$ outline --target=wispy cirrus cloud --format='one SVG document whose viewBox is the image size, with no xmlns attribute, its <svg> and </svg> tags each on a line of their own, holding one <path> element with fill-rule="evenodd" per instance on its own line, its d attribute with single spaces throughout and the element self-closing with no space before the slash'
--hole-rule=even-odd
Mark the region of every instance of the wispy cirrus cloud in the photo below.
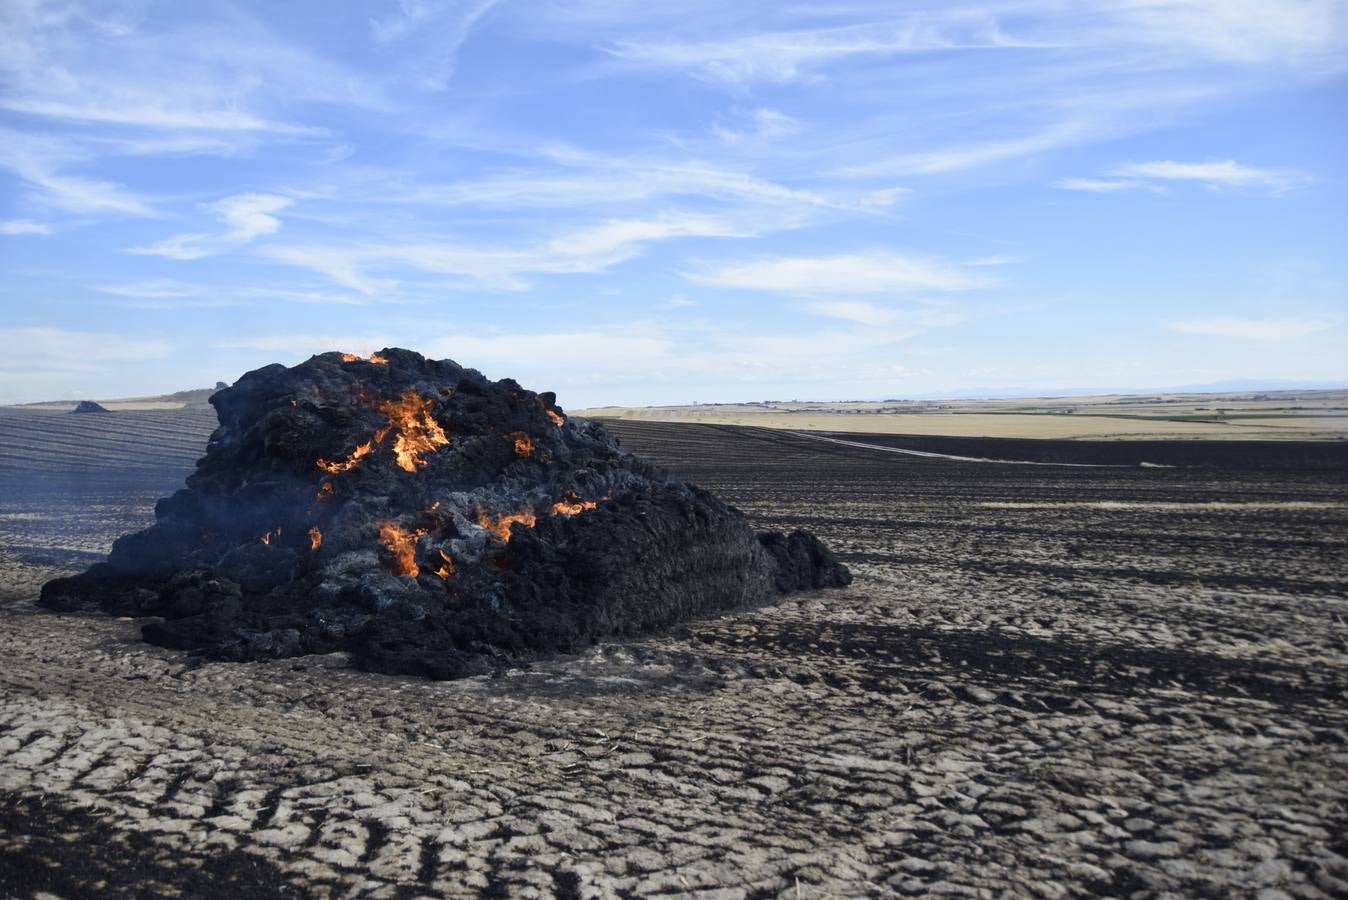
<svg viewBox="0 0 1348 900">
<path fill-rule="evenodd" d="M 1103 130 L 1095 117 L 1070 118 L 1027 134 L 972 143 L 955 144 L 917 152 L 903 153 L 841 168 L 838 173 L 845 176 L 893 177 L 933 175 L 960 171 L 1054 150 L 1075 144 L 1098 140 Z"/>
<path fill-rule="evenodd" d="M 116 126 L 132 130 L 165 133 L 267 134 L 292 138 L 322 136 L 327 128 L 286 119 L 281 96 L 268 90 L 268 85 L 285 83 L 288 97 L 336 102 L 372 102 L 373 89 L 349 77 L 342 67 L 279 40 L 259 21 L 238 10 L 221 15 L 214 23 L 199 25 L 190 17 L 162 21 L 148 15 L 137 3 L 61 4 L 38 1 L 6 4 L 0 14 L 0 72 L 8 88 L 0 98 L 0 108 L 50 124 L 65 126 Z"/>
<path fill-rule="evenodd" d="M 1085 178 L 1072 177 L 1060 179 L 1052 184 L 1058 189 L 1093 193 L 1108 194 L 1139 190 L 1148 190 L 1154 192 L 1164 192 L 1164 187 L 1133 179 Z"/>
<path fill-rule="evenodd" d="M 363 306 L 367 300 L 356 296 L 291 286 L 271 284 L 264 287 L 227 287 L 160 278 L 139 281 L 98 284 L 92 286 L 97 292 L 121 298 L 116 304 L 125 308 L 173 310 L 212 308 L 253 305 L 281 301 L 309 304 L 344 306 Z"/>
<path fill-rule="evenodd" d="M 45 141 L 0 129 L 0 168 L 8 169 L 24 183 L 35 203 L 45 207 L 79 215 L 152 217 L 158 215 L 151 200 L 109 180 L 71 173 L 68 168 L 79 163 L 80 156 L 58 141 Z"/>
<path fill-rule="evenodd" d="M 880 251 L 876 252 L 819 257 L 778 257 L 729 263 L 704 271 L 685 272 L 688 281 L 704 286 L 803 295 L 905 294 L 923 291 L 959 291 L 988 287 L 994 283 L 994 279 L 954 264 Z"/>
<path fill-rule="evenodd" d="M 1340 324 L 1341 319 L 1324 316 L 1300 317 L 1250 318 L 1224 316 L 1208 316 L 1166 322 L 1167 328 L 1177 332 L 1231 338 L 1272 341 L 1299 338 L 1331 329 Z"/>
<path fill-rule="evenodd" d="M 1315 180 L 1312 176 L 1294 169 L 1264 168 L 1242 164 L 1228 159 L 1198 162 L 1183 162 L 1164 160 L 1120 164 L 1106 172 L 1107 177 L 1067 178 L 1055 182 L 1054 186 L 1061 189 L 1101 193 L 1114 193 L 1136 190 L 1163 192 L 1167 183 L 1192 183 L 1211 189 L 1243 189 L 1278 195 L 1309 185 Z"/>
<path fill-rule="evenodd" d="M 47 235 L 53 233 L 53 227 L 46 223 L 21 219 L 13 219 L 9 220 L 0 220 L 0 235 Z"/>
<path fill-rule="evenodd" d="M 141 363 L 145 360 L 165 356 L 173 350 L 172 344 L 166 341 L 128 335 L 48 326 L 0 327 L 0 340 L 7 349 L 0 357 L 0 371 L 29 375 L 35 372 L 76 372 L 96 370 L 102 365 L 124 363 Z"/>
<path fill-rule="evenodd" d="M 967 321 L 971 318 L 967 313 L 935 305 L 928 305 L 915 309 L 896 308 L 858 300 L 820 300 L 803 304 L 804 309 L 816 315 L 853 322 L 863 325 L 893 328 L 906 327 L 914 336 L 937 327 L 951 327 Z"/>
<path fill-rule="evenodd" d="M 446 182 L 438 180 L 415 180 L 404 173 L 386 172 L 359 188 L 372 194 L 375 202 L 428 206 L 469 206 L 490 209 L 583 208 L 659 201 L 668 198 L 699 198 L 718 202 L 803 210 L 856 207 L 855 193 L 825 193 L 784 183 L 724 163 L 702 160 L 687 154 L 675 157 L 650 153 L 624 155 L 585 150 L 572 145 L 554 142 L 539 148 L 533 165 Z"/>
<path fill-rule="evenodd" d="M 529 288 L 528 276 L 601 272 L 637 256 L 645 244 L 680 238 L 711 237 L 721 238 L 746 237 L 756 233 L 752 225 L 712 215 L 684 213 L 645 219 L 616 219 L 569 231 L 531 245 L 510 248 L 443 242 L 373 244 L 341 248 L 318 246 L 284 246 L 267 248 L 263 253 L 269 258 L 316 271 L 349 288 L 371 295 L 397 288 L 395 278 L 368 274 L 370 268 L 386 270 L 391 266 L 403 266 L 419 272 L 463 278 L 468 283 L 502 290 L 523 290 Z"/>
<path fill-rule="evenodd" d="M 400 0 L 396 10 L 385 16 L 370 18 L 369 23 L 373 36 L 379 44 L 396 48 L 406 54 L 409 41 L 417 48 L 407 63 L 421 87 L 436 90 L 445 90 L 454 74 L 459 50 L 469 38 L 475 25 L 495 6 L 498 0 Z"/>
<path fill-rule="evenodd" d="M 689 401 L 710 384 L 725 384 L 744 391 L 770 383 L 774 390 L 854 392 L 862 385 L 891 384 L 912 370 L 894 360 L 894 350 L 912 337 L 913 329 L 905 325 L 879 327 L 852 325 L 813 330 L 807 335 L 773 330 L 747 335 L 735 329 L 701 323 L 681 325 L 658 319 L 634 319 L 611 323 L 552 327 L 542 326 L 470 331 L 450 323 L 426 323 L 417 328 L 417 347 L 430 356 L 452 358 L 482 371 L 489 377 L 513 377 L 527 384 L 547 384 L 565 405 L 647 402 L 651 400 Z M 412 335 L 408 331 L 375 328 L 368 331 L 270 335 L 228 340 L 225 345 L 295 360 L 324 350 L 344 349 L 362 353 L 385 346 L 406 345 Z M 573 351 L 571 363 L 563 373 L 550 365 L 560 346 Z"/>
<path fill-rule="evenodd" d="M 789 81 L 806 76 L 812 69 L 849 58 L 957 50 L 992 49 L 1032 46 L 1005 33 L 996 18 L 974 9 L 959 9 L 945 12 L 923 11 L 893 22 L 752 33 L 734 38 L 693 41 L 664 40 L 620 41 L 604 48 L 612 56 L 643 65 L 686 70 L 710 79 L 739 83 L 758 81 Z"/>
<path fill-rule="evenodd" d="M 1230 159 L 1191 163 L 1167 160 L 1123 164 L 1112 170 L 1111 174 L 1125 179 L 1132 178 L 1156 181 L 1189 181 L 1212 187 L 1239 187 L 1263 189 L 1275 192 L 1281 192 L 1305 185 L 1314 179 L 1297 170 L 1264 168 L 1240 164 Z"/>
<path fill-rule="evenodd" d="M 732 125 L 716 125 L 712 132 L 721 140 L 734 144 L 755 140 L 772 141 L 792 136 L 802 131 L 806 127 L 800 120 L 775 109 L 760 107 L 750 111 L 743 122 Z"/>
</svg>

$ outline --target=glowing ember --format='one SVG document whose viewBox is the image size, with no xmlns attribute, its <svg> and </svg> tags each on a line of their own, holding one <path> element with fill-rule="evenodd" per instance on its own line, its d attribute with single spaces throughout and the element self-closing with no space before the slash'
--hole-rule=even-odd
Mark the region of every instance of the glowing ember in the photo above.
<svg viewBox="0 0 1348 900">
<path fill-rule="evenodd" d="M 321 531 L 316 527 L 311 527 L 308 532 L 311 545 L 311 552 L 318 550 L 322 543 L 323 537 Z"/>
<path fill-rule="evenodd" d="M 567 496 L 561 501 L 553 504 L 552 511 L 554 515 L 574 516 L 586 510 L 597 508 L 597 501 L 589 500 L 582 500 L 573 492 L 568 492 Z"/>
<path fill-rule="evenodd" d="M 559 429 L 563 426 L 565 421 L 562 415 L 551 409 L 545 407 L 544 410 L 548 416 Z"/>
<path fill-rule="evenodd" d="M 372 354 L 370 357 L 366 358 L 356 354 L 346 353 L 341 354 L 343 362 L 361 361 L 376 364 L 388 365 L 388 359 L 377 354 Z"/>
<path fill-rule="evenodd" d="M 421 571 L 415 561 L 415 550 L 417 540 L 426 533 L 426 529 L 404 529 L 392 522 L 383 522 L 378 525 L 379 538 L 382 544 L 394 557 L 393 574 L 415 576 Z"/>
<path fill-rule="evenodd" d="M 352 454 L 344 460 L 338 461 L 329 461 L 322 459 L 317 460 L 316 464 L 318 468 L 329 473 L 336 474 L 350 470 L 359 464 L 360 459 L 371 452 L 373 448 L 373 442 L 368 441 L 356 447 Z"/>
<path fill-rule="evenodd" d="M 443 550 L 439 550 L 439 554 L 443 561 L 442 565 L 434 572 L 439 578 L 446 580 L 453 575 L 455 570 L 452 558 Z"/>
<path fill-rule="evenodd" d="M 389 417 L 389 424 L 376 435 L 376 440 L 382 441 L 391 429 L 397 434 L 393 449 L 399 466 L 409 472 L 414 472 L 418 466 L 427 465 L 422 455 L 449 444 L 449 438 L 431 414 L 432 402 L 408 388 L 398 400 L 381 401 L 377 408 Z"/>
<path fill-rule="evenodd" d="M 503 541 L 509 542 L 511 525 L 518 522 L 532 528 L 536 523 L 536 516 L 534 512 L 526 509 L 515 513 L 507 514 L 495 519 L 479 510 L 477 524 L 491 532 Z"/>
<path fill-rule="evenodd" d="M 268 532 L 261 536 L 261 540 L 264 545 L 269 545 L 273 538 L 279 538 L 282 533 L 282 528 L 279 526 L 273 530 Z"/>
<path fill-rule="evenodd" d="M 531 437 L 527 434 L 523 432 L 513 432 L 506 436 L 513 439 L 516 454 L 521 457 L 529 457 L 534 451 L 534 445 Z"/>
<path fill-rule="evenodd" d="M 335 492 L 333 485 L 329 482 L 322 483 L 315 498 L 320 501 L 325 501 L 330 499 L 334 496 Z M 321 460 L 320 465 L 321 468 Z"/>
</svg>

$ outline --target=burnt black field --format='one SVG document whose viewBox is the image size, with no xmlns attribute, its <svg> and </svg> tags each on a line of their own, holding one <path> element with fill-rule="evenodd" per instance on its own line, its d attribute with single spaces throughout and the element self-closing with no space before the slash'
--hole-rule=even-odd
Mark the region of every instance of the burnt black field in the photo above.
<svg viewBox="0 0 1348 900">
<path fill-rule="evenodd" d="M 746 896 L 978 893 L 1053 891 L 1062 896 L 1247 895 L 1266 889 L 1313 898 L 1348 893 L 1348 787 L 1348 474 L 1339 444 L 1157 442 L 984 441 L 868 435 L 811 436 L 728 426 L 611 422 L 621 444 L 736 505 L 756 530 L 812 530 L 855 575 L 849 588 L 792 595 L 777 605 L 695 620 L 649 638 L 613 641 L 503 674 L 442 683 L 357 672 L 342 655 L 251 663 L 204 663 L 139 641 L 140 621 L 38 611 L 39 585 L 97 562 L 118 535 L 150 524 L 154 502 L 183 483 L 215 422 L 209 411 L 69 415 L 0 411 L 0 653 L 0 787 L 18 814 L 45 797 L 38 836 L 0 835 L 0 887 L 10 893 L 102 882 L 118 897 L 153 884 L 195 884 L 227 853 L 255 861 L 250 886 L 317 896 L 355 891 L 650 894 L 721 888 Z M 53 863 L 74 862 L 81 836 L 172 847 L 171 864 L 146 856 L 132 888 L 108 855 L 81 853 L 70 880 L 52 879 Z M 1019 462 L 970 462 L 892 452 L 894 448 Z"/>
</svg>

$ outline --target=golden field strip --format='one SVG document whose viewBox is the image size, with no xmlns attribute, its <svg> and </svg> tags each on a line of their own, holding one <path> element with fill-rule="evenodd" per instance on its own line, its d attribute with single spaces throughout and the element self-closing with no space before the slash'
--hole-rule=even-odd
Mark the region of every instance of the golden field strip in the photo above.
<svg viewBox="0 0 1348 900">
<path fill-rule="evenodd" d="M 1348 440 L 1348 390 L 1209 394 L 1173 394 L 1015 399 L 809 403 L 803 401 L 644 407 L 602 407 L 572 411 L 574 415 L 610 419 L 752 426 L 788 430 L 937 436 L 1106 440 L 1182 439 L 1293 440 Z"/>
</svg>

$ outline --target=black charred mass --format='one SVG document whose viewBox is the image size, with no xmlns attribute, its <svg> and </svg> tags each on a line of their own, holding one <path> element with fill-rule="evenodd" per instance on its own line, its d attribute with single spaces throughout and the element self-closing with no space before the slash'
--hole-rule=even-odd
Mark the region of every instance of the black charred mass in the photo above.
<svg viewBox="0 0 1348 900">
<path fill-rule="evenodd" d="M 248 660 L 344 650 L 369 669 L 453 679 L 558 652 L 573 652 L 606 636 L 639 634 L 692 618 L 768 602 L 790 591 L 847 585 L 852 576 L 812 534 L 754 533 L 738 509 L 626 452 L 598 423 L 568 420 L 552 394 L 527 391 L 510 379 L 491 382 L 475 370 L 390 348 L 367 359 L 327 352 L 290 369 L 277 364 L 254 371 L 210 397 L 220 422 L 186 487 L 156 504 L 156 525 L 116 540 L 107 562 L 43 586 L 41 604 L 55 610 L 97 608 L 112 614 L 162 618 L 142 629 L 147 641 L 226 660 Z"/>
</svg>

